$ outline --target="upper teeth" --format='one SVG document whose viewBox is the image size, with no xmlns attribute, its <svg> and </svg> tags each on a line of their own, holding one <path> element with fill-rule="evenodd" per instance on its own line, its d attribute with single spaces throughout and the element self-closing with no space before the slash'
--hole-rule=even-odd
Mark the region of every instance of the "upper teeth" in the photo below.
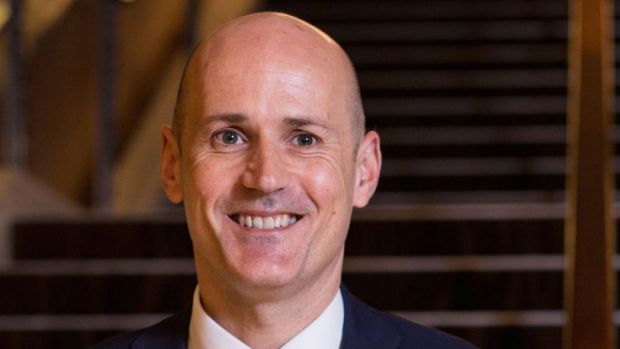
<svg viewBox="0 0 620 349">
<path fill-rule="evenodd" d="M 268 216 L 263 217 L 259 216 L 239 215 L 238 221 L 240 225 L 246 227 L 250 228 L 265 229 L 272 229 L 276 228 L 285 227 L 296 222 L 297 218 L 293 215 L 283 214 L 282 215 Z"/>
</svg>

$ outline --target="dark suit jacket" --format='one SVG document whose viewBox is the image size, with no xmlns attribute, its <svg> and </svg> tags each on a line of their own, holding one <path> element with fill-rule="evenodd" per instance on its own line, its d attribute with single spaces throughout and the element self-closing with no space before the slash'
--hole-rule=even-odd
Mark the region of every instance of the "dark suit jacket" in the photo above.
<svg viewBox="0 0 620 349">
<path fill-rule="evenodd" d="M 372 309 L 353 296 L 343 286 L 342 291 L 345 312 L 343 333 L 341 345 L 341 349 L 465 349 L 475 348 L 464 341 L 433 329 L 421 326 L 395 316 Z M 153 326 L 109 339 L 92 347 L 92 349 L 186 349 L 188 332 L 191 313 L 191 307 L 184 312 L 174 315 Z"/>
</svg>

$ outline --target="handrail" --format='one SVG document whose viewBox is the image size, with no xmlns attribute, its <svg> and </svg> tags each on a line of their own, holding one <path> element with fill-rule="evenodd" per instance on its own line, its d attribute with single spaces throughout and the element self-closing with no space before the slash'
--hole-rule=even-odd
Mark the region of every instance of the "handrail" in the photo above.
<svg viewBox="0 0 620 349">
<path fill-rule="evenodd" d="M 571 0 L 569 55 L 568 128 L 566 193 L 565 252 L 567 259 L 564 300 L 567 319 L 564 336 L 566 349 L 594 348 L 607 349 L 615 348 L 616 338 L 613 318 L 616 295 L 615 290 L 615 273 L 613 262 L 616 247 L 615 240 L 615 223 L 613 206 L 615 191 L 613 160 L 613 111 L 614 107 L 613 12 L 612 2 L 607 0 Z"/>
</svg>

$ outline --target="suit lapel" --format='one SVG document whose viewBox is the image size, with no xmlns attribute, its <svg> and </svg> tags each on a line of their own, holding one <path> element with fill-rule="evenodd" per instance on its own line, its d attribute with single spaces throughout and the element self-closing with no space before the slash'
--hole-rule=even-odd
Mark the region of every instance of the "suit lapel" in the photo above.
<svg viewBox="0 0 620 349">
<path fill-rule="evenodd" d="M 341 288 L 345 312 L 344 324 L 341 349 L 374 349 L 378 348 L 385 349 L 392 349 L 397 348 L 402 339 L 399 333 L 387 322 L 383 318 L 383 314 L 369 307 L 350 294 L 344 286 Z"/>
<path fill-rule="evenodd" d="M 186 349 L 189 329 L 189 324 L 191 316 L 191 307 L 189 307 L 183 312 L 172 316 L 155 325 L 144 330 L 142 334 L 135 340 L 131 347 L 133 349 Z"/>
</svg>

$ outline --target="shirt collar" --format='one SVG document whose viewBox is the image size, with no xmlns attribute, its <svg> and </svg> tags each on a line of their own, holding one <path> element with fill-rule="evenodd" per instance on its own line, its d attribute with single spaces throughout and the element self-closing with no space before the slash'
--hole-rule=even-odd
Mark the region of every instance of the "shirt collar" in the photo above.
<svg viewBox="0 0 620 349">
<path fill-rule="evenodd" d="M 334 349 L 339 348 L 342 337 L 342 332 L 344 320 L 344 307 L 341 293 L 339 289 L 334 298 L 324 311 L 309 325 L 285 344 L 281 349 L 313 349 L 317 348 Z M 188 343 L 188 349 L 252 349 L 223 328 L 205 312 L 201 305 L 198 286 L 194 293 Z"/>
</svg>

